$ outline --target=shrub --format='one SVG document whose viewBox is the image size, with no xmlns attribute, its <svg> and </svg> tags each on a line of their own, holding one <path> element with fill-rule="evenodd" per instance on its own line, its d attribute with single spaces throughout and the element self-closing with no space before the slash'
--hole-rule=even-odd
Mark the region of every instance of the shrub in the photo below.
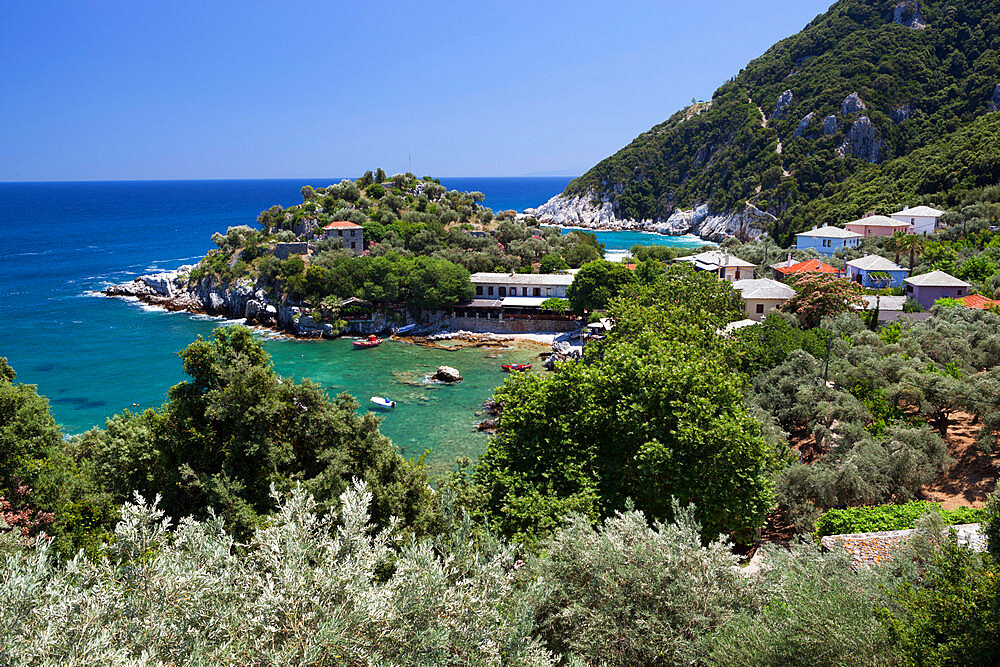
<svg viewBox="0 0 1000 667">
<path fill-rule="evenodd" d="M 986 517 L 985 510 L 963 507 L 952 510 L 943 510 L 940 503 L 925 501 L 912 501 L 904 504 L 869 506 L 829 510 L 816 520 L 816 537 L 828 535 L 902 530 L 913 528 L 918 518 L 929 512 L 938 512 L 948 525 L 980 522 Z"/>
</svg>

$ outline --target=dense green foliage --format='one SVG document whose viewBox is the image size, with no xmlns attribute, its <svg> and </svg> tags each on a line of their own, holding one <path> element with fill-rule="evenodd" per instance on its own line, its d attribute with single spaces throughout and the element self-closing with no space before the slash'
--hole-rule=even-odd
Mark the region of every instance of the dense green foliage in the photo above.
<svg viewBox="0 0 1000 667">
<path fill-rule="evenodd" d="M 770 472 L 774 455 L 759 426 L 744 410 L 739 376 L 729 369 L 716 328 L 737 317 L 736 300 L 729 284 L 685 266 L 673 266 L 650 285 L 634 284 L 610 303 L 609 314 L 617 324 L 607 339 L 588 346 L 583 363 L 562 364 L 552 375 L 523 375 L 510 379 L 496 391 L 495 400 L 503 406 L 497 435 L 491 442 L 475 475 L 488 494 L 487 513 L 503 532 L 530 540 L 551 533 L 573 511 L 595 519 L 624 507 L 629 498 L 650 517 L 669 518 L 673 513 L 671 497 L 695 506 L 708 540 L 723 532 L 748 542 L 771 505 Z"/>
<path fill-rule="evenodd" d="M 613 200 L 618 216 L 637 219 L 665 219 L 676 209 L 707 202 L 715 212 L 742 211 L 748 202 L 778 217 L 772 234 L 786 245 L 791 233 L 821 222 L 842 223 L 869 211 L 887 213 L 905 204 L 956 205 L 964 190 L 995 184 L 1000 176 L 1000 116 L 990 113 L 994 88 L 1000 80 L 1000 5 L 994 0 L 924 0 L 904 6 L 904 23 L 916 4 L 927 28 L 916 29 L 893 22 L 898 0 L 839 0 L 796 35 L 780 41 L 717 90 L 710 101 L 696 103 L 636 138 L 633 142 L 568 185 L 566 194 Z M 842 105 L 851 93 L 857 93 L 867 108 L 855 109 Z M 793 95 L 779 110 L 777 103 L 786 89 Z M 868 119 L 872 132 L 867 133 L 862 116 Z"/>
<path fill-rule="evenodd" d="M 481 205 L 483 193 L 448 191 L 435 180 L 399 174 L 381 183 L 370 172 L 360 178 L 317 189 L 307 186 L 302 189 L 304 203 L 287 209 L 275 205 L 258 216 L 261 229 L 241 225 L 213 235 L 214 248 L 189 274 L 190 281 L 209 281 L 229 285 L 238 282 L 254 291 L 262 290 L 279 302 L 283 297 L 306 307 L 315 320 L 332 324 L 340 321 L 342 302 L 355 298 L 353 309 L 366 312 L 405 307 L 415 311 L 444 310 L 471 299 L 474 293 L 469 277 L 472 272 L 556 272 L 602 258 L 603 248 L 594 235 L 577 231 L 565 235 L 555 228 L 540 226 L 535 219 L 518 220 L 512 210 L 496 214 Z M 363 226 L 363 248 L 350 249 L 339 236 L 326 237 L 322 227 L 340 220 Z M 275 253 L 275 243 L 299 241 L 312 244 L 310 253 L 279 259 Z"/>
<path fill-rule="evenodd" d="M 981 522 L 985 517 L 985 511 L 966 507 L 959 507 L 954 510 L 943 510 L 940 504 L 926 501 L 912 501 L 904 504 L 892 505 L 868 506 L 829 510 L 819 517 L 815 522 L 817 536 L 912 529 L 919 518 L 929 512 L 938 512 L 946 524 L 950 525 Z"/>
<path fill-rule="evenodd" d="M 168 401 L 159 409 L 135 413 L 125 412 L 109 419 L 106 426 L 65 442 L 44 401 L 31 386 L 13 383 L 7 364 L 0 385 L 0 483 L 0 494 L 14 510 L 31 510 L 37 517 L 29 532 L 53 535 L 56 549 L 66 555 L 85 547 L 92 555 L 110 533 L 117 508 L 138 492 L 147 497 L 161 496 L 161 506 L 174 517 L 201 516 L 212 510 L 239 536 L 249 535 L 274 509 L 273 491 L 285 493 L 298 485 L 312 494 L 324 509 L 334 503 L 353 477 L 365 481 L 372 496 L 372 520 L 384 526 L 395 516 L 409 532 L 421 534 L 436 530 L 440 514 L 421 465 L 405 461 L 378 428 L 378 419 L 371 415 L 357 416 L 357 403 L 345 393 L 330 401 L 318 386 L 307 380 L 300 383 L 275 375 L 268 355 L 246 327 L 216 328 L 212 340 L 197 340 L 180 353 L 190 379 L 171 388 Z"/>
</svg>

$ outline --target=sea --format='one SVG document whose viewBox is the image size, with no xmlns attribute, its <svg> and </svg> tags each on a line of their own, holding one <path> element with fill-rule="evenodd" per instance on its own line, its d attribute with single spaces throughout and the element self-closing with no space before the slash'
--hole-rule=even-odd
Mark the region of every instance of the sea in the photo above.
<svg viewBox="0 0 1000 667">
<path fill-rule="evenodd" d="M 286 207 L 301 202 L 299 191 L 304 184 L 320 187 L 342 180 L 338 178 L 254 180 L 0 183 L 0 352 L 17 371 L 17 381 L 36 385 L 67 435 L 84 432 L 122 411 L 159 407 L 171 386 L 185 379 L 177 352 L 199 336 L 209 336 L 214 328 L 234 323 L 220 318 L 167 312 L 131 301 L 100 297 L 96 291 L 146 273 L 168 270 L 199 260 L 211 246 L 210 235 L 234 225 L 254 224 L 258 213 L 276 203 Z M 487 438 L 476 430 L 481 404 L 504 379 L 500 363 L 536 361 L 539 350 L 525 347 L 503 351 L 499 359 L 483 349 L 441 350 L 392 341 L 365 352 L 353 350 L 349 340 L 299 341 L 260 331 L 262 342 L 280 375 L 312 379 L 332 395 L 346 391 L 358 398 L 361 411 L 368 409 L 370 395 L 388 395 L 398 407 L 385 415 L 381 427 L 407 457 L 424 454 L 432 468 L 445 468 L 459 456 L 478 457 Z M 497 210 L 521 210 L 541 204 L 564 189 L 570 178 L 441 178 L 448 189 L 483 191 L 486 205 Z M 610 255 L 620 255 L 635 244 L 661 244 L 690 247 L 704 243 L 695 237 L 672 237 L 640 232 L 597 232 Z M 458 367 L 465 379 L 454 386 L 437 385 L 428 379 L 438 365 Z"/>
</svg>

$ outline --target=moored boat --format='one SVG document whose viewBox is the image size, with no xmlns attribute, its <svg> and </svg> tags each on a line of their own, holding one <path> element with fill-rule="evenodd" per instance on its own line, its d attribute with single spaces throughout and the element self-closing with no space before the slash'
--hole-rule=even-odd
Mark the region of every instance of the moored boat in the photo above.
<svg viewBox="0 0 1000 667">
<path fill-rule="evenodd" d="M 504 364 L 500 366 L 505 372 L 520 371 L 526 371 L 531 369 L 532 365 L 528 364 L 515 363 L 513 364 Z"/>
<path fill-rule="evenodd" d="M 397 406 L 395 402 L 387 397 L 372 396 L 369 401 L 377 407 L 384 409 L 393 409 Z"/>
<path fill-rule="evenodd" d="M 353 347 L 356 349 L 362 349 L 376 347 L 382 343 L 382 339 L 373 334 L 367 337 L 367 339 L 358 339 L 353 342 Z"/>
</svg>

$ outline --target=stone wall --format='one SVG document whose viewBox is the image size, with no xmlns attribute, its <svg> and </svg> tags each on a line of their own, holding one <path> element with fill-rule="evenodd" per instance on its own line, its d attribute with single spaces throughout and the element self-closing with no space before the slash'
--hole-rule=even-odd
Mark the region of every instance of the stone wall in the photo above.
<svg viewBox="0 0 1000 667">
<path fill-rule="evenodd" d="M 479 333 L 520 333 L 549 332 L 553 333 L 575 331 L 581 327 L 580 323 L 574 320 L 519 319 L 474 317 L 461 317 L 453 316 L 449 318 L 448 327 L 453 330 L 464 330 Z"/>
</svg>

